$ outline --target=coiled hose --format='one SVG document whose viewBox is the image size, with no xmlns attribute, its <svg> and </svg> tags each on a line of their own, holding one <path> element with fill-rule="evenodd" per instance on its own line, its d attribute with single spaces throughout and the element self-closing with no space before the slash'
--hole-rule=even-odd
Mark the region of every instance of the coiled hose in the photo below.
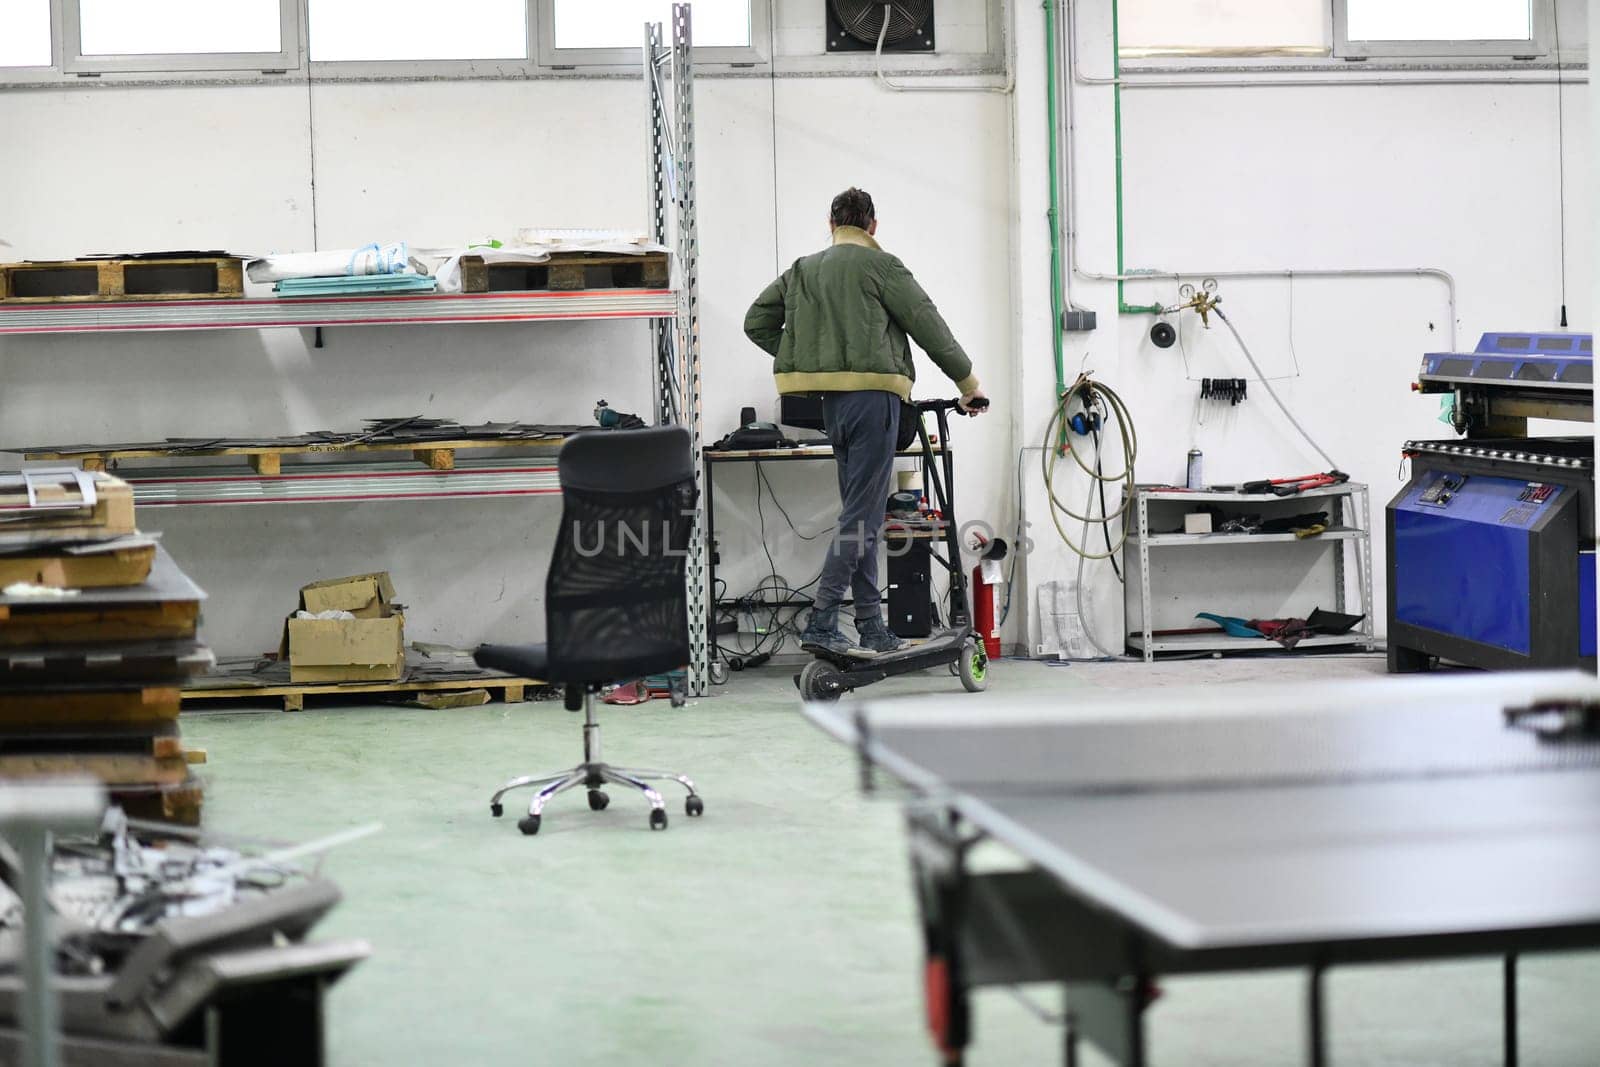
<svg viewBox="0 0 1600 1067">
<path fill-rule="evenodd" d="M 1126 405 L 1115 391 L 1084 374 L 1062 395 L 1046 428 L 1041 457 L 1042 475 L 1051 507 L 1051 517 L 1061 539 L 1075 553 L 1085 559 L 1111 559 L 1120 551 L 1127 536 L 1126 522 L 1121 536 L 1102 553 L 1090 552 L 1088 525 L 1094 523 L 1106 525 L 1124 514 L 1135 498 L 1135 465 L 1137 457 L 1137 431 Z M 1075 447 L 1058 448 L 1054 443 L 1066 437 L 1070 423 L 1069 409 L 1076 401 L 1088 415 L 1098 410 L 1105 412 L 1106 422 L 1114 421 L 1122 444 L 1125 470 L 1114 475 L 1102 474 L 1097 460 L 1091 464 Z M 1062 452 L 1070 454 L 1078 466 L 1090 479 L 1090 499 L 1082 514 L 1074 511 L 1057 496 L 1055 485 L 1056 465 Z M 1117 509 L 1095 517 L 1093 511 L 1094 491 L 1100 484 L 1124 483 L 1122 500 Z M 1083 544 L 1075 543 L 1062 522 L 1062 515 L 1084 524 Z"/>
</svg>

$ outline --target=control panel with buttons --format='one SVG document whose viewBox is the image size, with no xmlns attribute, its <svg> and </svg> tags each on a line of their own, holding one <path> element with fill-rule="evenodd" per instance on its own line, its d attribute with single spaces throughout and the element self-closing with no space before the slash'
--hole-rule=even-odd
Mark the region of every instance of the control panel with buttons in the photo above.
<svg viewBox="0 0 1600 1067">
<path fill-rule="evenodd" d="M 1456 496 L 1468 480 L 1468 476 L 1456 473 L 1446 473 L 1425 490 L 1417 499 L 1419 504 L 1442 508 L 1447 507 L 1452 499 Z"/>
</svg>

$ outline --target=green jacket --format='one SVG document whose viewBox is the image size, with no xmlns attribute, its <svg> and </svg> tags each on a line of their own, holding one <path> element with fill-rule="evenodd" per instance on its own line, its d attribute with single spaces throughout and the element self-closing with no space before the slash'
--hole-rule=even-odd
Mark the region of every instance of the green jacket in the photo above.
<svg viewBox="0 0 1600 1067">
<path fill-rule="evenodd" d="M 745 335 L 775 358 L 774 373 L 780 394 L 880 390 L 908 399 L 915 375 L 908 334 L 965 395 L 979 388 L 969 359 L 928 296 L 899 259 L 885 252 L 865 230 L 845 226 L 836 228 L 831 248 L 801 259 L 762 292 L 748 312 L 744 324 Z"/>
</svg>

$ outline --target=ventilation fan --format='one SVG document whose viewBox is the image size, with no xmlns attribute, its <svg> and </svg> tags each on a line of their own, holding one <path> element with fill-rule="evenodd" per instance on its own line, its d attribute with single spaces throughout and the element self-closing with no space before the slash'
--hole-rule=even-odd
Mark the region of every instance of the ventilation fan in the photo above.
<svg viewBox="0 0 1600 1067">
<path fill-rule="evenodd" d="M 887 3 L 877 0 L 827 0 L 827 52 L 875 51 L 882 33 L 884 51 L 898 53 L 934 51 L 934 0 L 891 0 Z M 884 34 L 885 8 L 888 8 L 888 29 Z"/>
</svg>

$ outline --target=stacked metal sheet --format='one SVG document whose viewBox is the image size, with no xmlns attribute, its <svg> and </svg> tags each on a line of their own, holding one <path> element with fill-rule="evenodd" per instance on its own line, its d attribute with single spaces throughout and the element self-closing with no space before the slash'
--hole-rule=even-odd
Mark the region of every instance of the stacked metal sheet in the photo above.
<svg viewBox="0 0 1600 1067">
<path fill-rule="evenodd" d="M 58 580 L 79 572 L 39 567 L 39 581 L 23 580 L 0 586 L 0 781 L 87 774 L 104 782 L 114 798 L 136 814 L 192 823 L 199 820 L 202 792 L 189 767 L 198 754 L 184 749 L 177 726 L 181 686 L 188 677 L 207 671 L 215 660 L 196 634 L 202 593 L 152 540 L 148 568 L 131 572 L 98 572 L 97 579 L 126 583 L 75 586 Z M 95 527 L 96 517 L 116 517 L 116 507 L 101 507 L 110 483 L 117 483 L 131 523 L 132 504 L 127 485 L 99 474 L 100 497 L 86 506 L 5 510 L 1 527 L 11 548 L 48 565 L 51 555 L 96 542 L 94 530 L 113 531 L 108 537 L 126 540 L 129 534 L 116 525 Z"/>
<path fill-rule="evenodd" d="M 0 452 L 51 459 L 124 453 L 182 456 L 233 450 L 265 449 L 331 451 L 358 445 L 395 445 L 420 448 L 442 441 L 503 441 L 509 444 L 543 441 L 556 442 L 591 426 L 534 424 L 511 422 L 464 425 L 448 419 L 427 418 L 419 416 L 367 419 L 363 429 L 347 431 L 318 430 L 300 434 L 268 437 L 231 437 L 167 438 L 159 441 L 105 444 L 30 445 L 0 448 Z"/>
</svg>

